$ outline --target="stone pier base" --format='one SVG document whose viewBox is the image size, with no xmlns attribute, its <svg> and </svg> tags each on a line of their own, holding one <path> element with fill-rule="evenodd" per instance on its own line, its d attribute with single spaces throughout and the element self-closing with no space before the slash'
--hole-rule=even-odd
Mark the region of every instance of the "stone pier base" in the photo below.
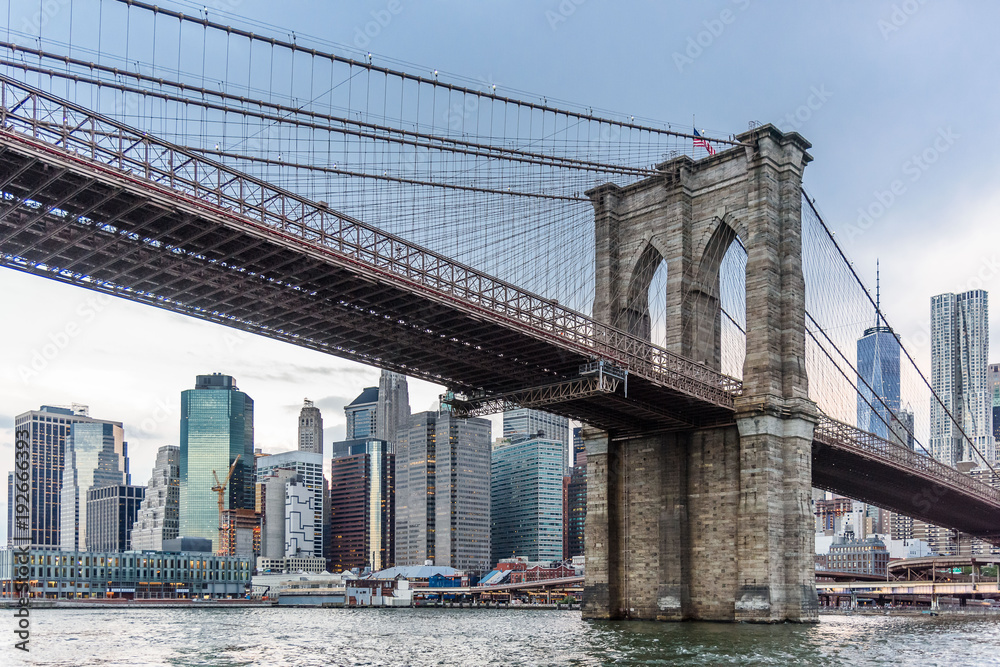
<svg viewBox="0 0 1000 667">
<path fill-rule="evenodd" d="M 810 622 L 818 620 L 812 546 L 813 518 L 810 510 L 812 421 L 806 414 L 792 417 L 750 412 L 737 415 L 737 426 L 659 435 L 617 442 L 601 431 L 584 429 L 588 461 L 588 509 L 585 539 L 587 554 L 583 617 L 595 619 L 701 620 L 767 622 Z"/>
</svg>

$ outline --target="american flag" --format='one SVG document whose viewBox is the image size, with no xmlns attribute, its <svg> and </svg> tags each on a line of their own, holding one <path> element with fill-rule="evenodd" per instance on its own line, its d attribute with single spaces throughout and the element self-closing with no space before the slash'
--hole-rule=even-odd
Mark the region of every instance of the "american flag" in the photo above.
<svg viewBox="0 0 1000 667">
<path fill-rule="evenodd" d="M 693 141 L 695 147 L 700 146 L 706 149 L 710 156 L 715 154 L 716 152 L 709 142 L 700 134 L 696 128 L 694 128 L 693 131 L 696 138 Z"/>
</svg>

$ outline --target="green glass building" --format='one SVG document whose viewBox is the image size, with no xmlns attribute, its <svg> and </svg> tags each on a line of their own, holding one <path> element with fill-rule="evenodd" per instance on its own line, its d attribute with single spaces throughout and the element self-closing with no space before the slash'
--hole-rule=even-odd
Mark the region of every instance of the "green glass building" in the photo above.
<svg viewBox="0 0 1000 667">
<path fill-rule="evenodd" d="M 181 400 L 179 527 L 180 536 L 212 539 L 214 553 L 219 547 L 219 526 L 218 495 L 211 489 L 215 484 L 213 469 L 220 481 L 224 481 L 231 465 L 240 456 L 224 494 L 224 509 L 255 509 L 253 478 L 254 455 L 253 422 L 253 400 L 238 389 L 232 376 L 213 374 L 197 376 L 195 389 L 182 391 Z"/>
</svg>

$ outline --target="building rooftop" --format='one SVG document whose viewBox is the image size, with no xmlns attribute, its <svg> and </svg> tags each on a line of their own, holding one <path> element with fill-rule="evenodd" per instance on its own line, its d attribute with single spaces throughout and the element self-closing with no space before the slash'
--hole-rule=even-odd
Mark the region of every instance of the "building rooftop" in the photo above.
<svg viewBox="0 0 1000 667">
<path fill-rule="evenodd" d="M 401 576 L 409 580 L 420 579 L 428 579 L 435 575 L 452 576 L 460 572 L 454 568 L 446 566 L 438 566 L 422 565 L 420 566 L 397 566 L 380 571 L 372 574 L 369 578 L 378 579 L 392 579 Z"/>
<path fill-rule="evenodd" d="M 352 406 L 368 404 L 373 404 L 378 401 L 379 393 L 378 387 L 368 387 L 363 390 L 361 394 L 348 405 L 348 407 Z"/>
</svg>

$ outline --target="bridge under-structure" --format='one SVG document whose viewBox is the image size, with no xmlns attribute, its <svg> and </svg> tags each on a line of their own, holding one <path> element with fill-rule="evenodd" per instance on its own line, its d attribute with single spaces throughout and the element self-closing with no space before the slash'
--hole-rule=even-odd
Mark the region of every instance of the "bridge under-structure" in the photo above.
<svg viewBox="0 0 1000 667">
<path fill-rule="evenodd" d="M 1000 523 L 1000 493 L 926 457 L 823 416 L 808 398 L 805 374 L 799 227 L 802 170 L 809 158 L 804 139 L 766 126 L 738 136 L 739 146 L 702 161 L 681 158 L 660 165 L 660 175 L 624 188 L 606 185 L 593 190 L 598 240 L 598 298 L 593 319 L 342 214 L 6 76 L 0 76 L 0 265 L 444 384 L 454 410 L 469 415 L 516 405 L 542 408 L 589 424 L 586 614 L 591 617 L 778 621 L 815 619 L 816 597 L 805 556 L 812 553 L 809 490 L 811 484 L 996 542 Z M 747 246 L 747 354 L 742 383 L 718 371 L 718 269 L 704 248 L 728 245 L 738 233 Z M 654 251 L 669 261 L 670 329 L 667 350 L 646 341 L 642 316 L 621 319 L 611 281 L 632 281 L 625 264 Z"/>
<path fill-rule="evenodd" d="M 888 603 L 895 606 L 901 602 L 912 604 L 927 603 L 933 609 L 938 608 L 941 599 L 957 600 L 961 606 L 977 601 L 992 601 L 992 605 L 1000 601 L 1000 558 L 988 556 L 941 556 L 912 558 L 895 561 L 888 564 L 887 575 L 876 581 L 874 577 L 866 577 L 844 572 L 826 572 L 822 582 L 818 571 L 816 588 L 821 601 L 825 606 L 839 607 L 846 604 L 857 608 L 859 599 L 872 601 L 878 604 Z M 996 574 L 984 575 L 983 567 L 995 568 Z"/>
</svg>

